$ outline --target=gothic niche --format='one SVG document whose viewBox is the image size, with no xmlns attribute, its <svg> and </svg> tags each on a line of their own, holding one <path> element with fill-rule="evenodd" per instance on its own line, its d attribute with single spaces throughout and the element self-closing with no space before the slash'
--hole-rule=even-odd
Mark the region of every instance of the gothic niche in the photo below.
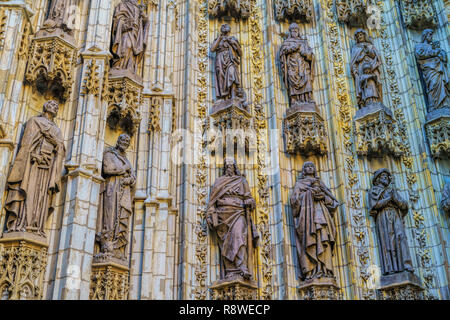
<svg viewBox="0 0 450 320">
<path fill-rule="evenodd" d="M 236 19 L 247 19 L 250 15 L 250 0 L 208 0 L 208 12 L 209 16 L 213 18 L 232 17 Z"/>
<path fill-rule="evenodd" d="M 314 8 L 312 0 L 275 0 L 275 9 L 276 17 L 278 21 L 297 21 L 309 23 L 312 21 Z"/>
<path fill-rule="evenodd" d="M 260 237 L 252 218 L 252 213 L 256 208 L 256 203 L 251 193 L 247 179 L 240 173 L 235 158 L 225 158 L 223 177 L 217 179 L 212 188 L 207 208 L 207 222 L 210 229 L 216 233 L 218 238 L 221 257 L 221 272 L 220 279 L 211 286 L 214 298 L 220 300 L 233 299 L 256 299 L 256 284 L 253 280 L 252 270 L 253 268 L 254 250 L 257 246 Z"/>
<path fill-rule="evenodd" d="M 422 288 L 420 284 L 420 280 L 414 275 L 411 257 L 409 251 L 404 223 L 404 218 L 408 212 L 408 204 L 399 193 L 389 170 L 383 168 L 375 172 L 372 182 L 373 185 L 369 193 L 369 209 L 370 215 L 375 219 L 377 238 L 378 238 L 382 277 L 380 280 L 380 289 L 385 299 L 395 299 L 396 296 L 404 296 L 400 291 L 411 291 L 415 292 L 414 300 L 422 298 Z"/>
<path fill-rule="evenodd" d="M 74 79 L 74 72 L 78 53 L 73 36 L 73 29 L 75 15 L 75 11 L 77 7 L 75 0 L 53 0 L 46 20 L 41 28 L 32 40 L 25 77 L 26 82 L 34 87 L 37 91 L 43 95 L 50 93 L 54 98 L 58 99 L 62 102 L 66 101 L 70 96 Z"/>
<path fill-rule="evenodd" d="M 435 28 L 437 24 L 434 12 L 431 1 L 427 0 L 401 0 L 402 13 L 405 25 L 409 28 L 415 30 L 422 30 L 425 28 Z"/>
<path fill-rule="evenodd" d="M 415 53 L 421 75 L 424 85 L 428 107 L 428 112 L 425 126 L 430 145 L 432 155 L 437 158 L 447 158 L 450 154 L 450 83 L 447 69 L 448 57 L 446 51 L 441 49 L 438 41 L 433 42 L 433 37 L 434 31 L 430 29 L 423 30 L 421 43 L 417 44 L 415 48 Z"/>
<path fill-rule="evenodd" d="M 336 7 L 338 18 L 338 22 L 345 23 L 352 27 L 360 27 L 365 26 L 368 19 L 367 10 L 367 0 L 336 0 Z"/>
<path fill-rule="evenodd" d="M 334 250 L 336 238 L 336 229 L 334 221 L 334 213 L 338 207 L 339 203 L 329 188 L 325 186 L 318 176 L 316 166 L 311 162 L 306 162 L 303 166 L 302 172 L 299 179 L 296 184 L 290 198 L 290 203 L 294 220 L 296 245 L 300 267 L 302 283 L 299 288 L 301 298 L 307 300 L 324 299 L 337 299 L 338 295 L 338 288 L 336 283 L 332 258 Z"/>
<path fill-rule="evenodd" d="M 142 79 L 139 74 L 139 70 L 147 47 L 149 23 L 144 6 L 138 4 L 137 0 L 123 0 L 115 7 L 113 18 L 111 49 L 113 56 L 108 80 L 107 99 L 109 103 L 109 111 L 107 121 L 110 127 L 114 129 L 121 129 L 130 135 L 133 135 L 137 126 L 140 122 L 139 108 L 142 101 L 141 98 L 143 88 Z"/>
<path fill-rule="evenodd" d="M 309 45 L 307 39 L 301 36 L 299 31 L 299 27 L 296 23 L 292 23 L 289 28 L 289 35 L 282 45 L 279 52 L 279 56 L 283 78 L 288 93 L 290 106 L 287 111 L 284 121 L 284 131 L 286 142 L 286 151 L 289 153 L 300 153 L 306 155 L 313 153 L 318 154 L 325 154 L 327 150 L 326 143 L 327 138 L 323 119 L 313 98 L 314 62 L 315 57 L 312 49 Z"/>
<path fill-rule="evenodd" d="M 390 154 L 395 157 L 402 156 L 401 144 L 398 132 L 398 128 L 395 120 L 392 111 L 385 107 L 383 103 L 383 93 L 381 79 L 381 70 L 382 61 L 380 55 L 371 41 L 367 32 L 362 29 L 358 29 L 355 33 L 355 37 L 356 43 L 352 49 L 351 54 L 351 70 L 355 83 L 358 108 L 355 118 L 357 141 L 357 151 L 358 155 L 372 157 Z"/>
<path fill-rule="evenodd" d="M 213 118 L 214 128 L 218 136 L 226 137 L 223 143 L 224 148 L 226 148 L 225 141 L 229 140 L 230 133 L 234 139 L 237 132 L 248 133 L 252 126 L 249 103 L 247 101 L 247 95 L 242 87 L 240 69 L 242 50 L 239 42 L 234 36 L 230 36 L 231 28 L 227 23 L 221 26 L 220 36 L 212 44 L 211 51 L 216 53 L 215 62 L 215 78 L 216 100 L 213 105 L 211 112 L 211 117 Z"/>
</svg>

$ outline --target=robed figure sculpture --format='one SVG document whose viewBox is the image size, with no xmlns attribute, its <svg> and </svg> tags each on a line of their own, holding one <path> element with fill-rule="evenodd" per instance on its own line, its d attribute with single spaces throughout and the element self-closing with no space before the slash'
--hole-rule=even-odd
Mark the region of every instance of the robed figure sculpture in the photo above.
<svg viewBox="0 0 450 320">
<path fill-rule="evenodd" d="M 362 29 L 358 29 L 355 33 L 356 45 L 352 48 L 351 55 L 351 71 L 354 78 L 358 103 L 359 107 L 362 108 L 374 103 L 383 103 L 383 96 L 380 69 L 382 63 L 379 55 L 376 49 L 372 43 L 367 32 Z"/>
<path fill-rule="evenodd" d="M 127 260 L 127 250 L 129 227 L 129 221 L 132 211 L 136 180 L 131 164 L 126 157 L 126 151 L 129 147 L 131 138 L 126 134 L 121 134 L 118 139 L 116 146 L 107 149 L 104 153 L 102 172 L 102 176 L 105 180 L 102 186 L 100 196 L 99 213 L 97 221 L 97 235 L 96 239 L 100 246 L 100 252 L 95 258 L 100 259 L 116 258 L 122 260 Z"/>
<path fill-rule="evenodd" d="M 59 106 L 56 101 L 49 101 L 44 104 L 43 111 L 41 115 L 30 118 L 26 124 L 18 152 L 7 180 L 7 193 L 5 208 L 7 213 L 6 232 L 25 232 L 32 233 L 45 237 L 44 229 L 47 218 L 54 210 L 54 195 L 60 191 L 60 183 L 65 155 L 65 149 L 61 131 L 54 122 L 58 112 Z"/>
<path fill-rule="evenodd" d="M 111 51 L 113 55 L 112 64 L 113 70 L 125 70 L 129 71 L 133 74 L 138 75 L 138 68 L 144 56 L 148 41 L 148 35 L 149 23 L 146 15 L 144 6 L 139 5 L 137 0 L 122 0 L 116 7 L 113 15 L 112 38 L 112 44 Z"/>
<path fill-rule="evenodd" d="M 416 57 L 426 86 L 426 90 L 430 111 L 447 107 L 449 107 L 450 85 L 447 68 L 448 57 L 445 50 L 441 49 L 438 42 L 433 42 L 433 35 L 434 31 L 430 29 L 425 29 L 422 34 L 422 42 L 416 45 L 415 50 Z"/>
<path fill-rule="evenodd" d="M 313 102 L 313 82 L 314 76 L 313 72 L 314 64 L 314 56 L 312 48 L 309 45 L 307 39 L 301 37 L 299 27 L 296 23 L 292 23 L 289 28 L 289 35 L 282 45 L 279 53 L 283 78 L 287 89 L 288 89 L 291 107 L 299 103 L 309 103 Z"/>
<path fill-rule="evenodd" d="M 217 39 L 214 42 L 211 48 L 211 51 L 216 53 L 215 64 L 215 83 L 217 99 L 222 100 L 238 98 L 242 96 L 243 90 L 241 86 L 240 73 L 240 67 L 242 51 L 239 41 L 234 37 L 229 35 L 232 30 L 228 24 L 221 25 L 221 33 Z"/>
<path fill-rule="evenodd" d="M 323 278 L 335 278 L 332 260 L 336 236 L 336 229 L 334 221 L 334 213 L 340 204 L 324 184 L 317 175 L 316 166 L 311 162 L 305 162 L 301 175 L 295 186 L 292 194 L 290 198 L 290 202 L 294 218 L 294 222 L 296 233 L 296 243 L 301 272 L 301 279 L 305 281 Z"/>
<path fill-rule="evenodd" d="M 444 212 L 446 212 L 448 215 L 450 212 L 450 182 L 446 184 L 444 188 L 441 202 L 441 206 Z"/>
<path fill-rule="evenodd" d="M 373 186 L 369 194 L 369 203 L 370 215 L 374 217 L 375 221 L 379 244 L 379 248 L 382 271 L 382 275 L 386 275 L 408 271 L 413 271 L 403 219 L 408 212 L 408 204 L 399 194 L 394 184 L 391 173 L 386 169 L 380 169 L 375 172 L 372 182 Z"/>
<path fill-rule="evenodd" d="M 75 23 L 74 19 L 75 19 L 77 13 L 76 10 L 78 4 L 78 0 L 52 0 L 48 16 L 43 25 L 44 28 L 49 29 L 61 29 L 66 32 L 70 34 L 73 32 L 73 26 Z"/>
<path fill-rule="evenodd" d="M 212 188 L 209 202 L 207 208 L 207 221 L 210 228 L 217 233 L 220 251 L 222 257 L 221 261 L 223 268 L 221 276 L 221 280 L 229 280 L 239 278 L 250 280 L 252 275 L 249 269 L 249 260 L 252 259 L 252 249 L 257 246 L 259 236 L 250 213 L 255 210 L 256 203 L 250 192 L 250 188 L 246 179 L 239 171 L 235 160 L 231 158 L 226 158 L 224 168 L 224 175 L 216 180 Z"/>
</svg>

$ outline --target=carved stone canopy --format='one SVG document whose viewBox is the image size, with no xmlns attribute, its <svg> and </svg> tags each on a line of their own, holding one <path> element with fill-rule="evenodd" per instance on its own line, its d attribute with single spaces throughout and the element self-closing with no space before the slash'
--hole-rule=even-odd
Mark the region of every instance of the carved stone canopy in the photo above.
<svg viewBox="0 0 450 320">
<path fill-rule="evenodd" d="M 275 0 L 275 11 L 276 17 L 278 21 L 299 21 L 309 23 L 312 21 L 313 17 L 314 6 L 312 0 Z"/>
<path fill-rule="evenodd" d="M 399 2 L 401 3 L 403 17 L 405 25 L 409 28 L 415 30 L 422 30 L 426 28 L 435 28 L 437 24 L 435 14 L 433 8 L 432 2 L 428 0 L 403 0 Z"/>
<path fill-rule="evenodd" d="M 336 0 L 336 8 L 339 22 L 348 24 L 353 27 L 360 27 L 365 25 L 367 20 L 367 0 Z"/>
<path fill-rule="evenodd" d="M 439 109 L 427 115 L 427 121 L 425 125 L 425 128 L 430 147 L 431 153 L 434 158 L 448 159 L 450 155 L 450 108 L 442 108 L 444 109 Z"/>
<path fill-rule="evenodd" d="M 234 0 L 208 0 L 208 13 L 211 18 L 220 18 L 229 16 L 238 19 L 245 19 L 249 18 L 250 14 L 250 0 L 242 0 L 238 1 Z"/>
<path fill-rule="evenodd" d="M 78 51 L 74 44 L 74 39 L 60 29 L 57 29 L 50 33 L 45 30 L 40 30 L 36 35 L 32 42 L 29 54 L 27 69 L 25 75 L 26 82 L 32 85 L 42 94 L 50 93 L 56 98 L 63 102 L 69 98 L 74 80 L 74 73 Z"/>
</svg>

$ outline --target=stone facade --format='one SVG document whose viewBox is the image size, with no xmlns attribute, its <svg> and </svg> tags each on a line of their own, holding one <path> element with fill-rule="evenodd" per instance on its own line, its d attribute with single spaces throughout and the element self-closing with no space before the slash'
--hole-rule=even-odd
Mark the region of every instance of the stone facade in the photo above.
<svg viewBox="0 0 450 320">
<path fill-rule="evenodd" d="M 433 45 L 449 54 L 448 0 L 423 1 L 321 0 L 293 1 L 127 0 L 141 10 L 146 27 L 145 52 L 137 65 L 137 73 L 118 73 L 110 66 L 114 58 L 111 43 L 115 7 L 125 0 L 57 0 L 67 4 L 68 23 L 62 28 L 48 28 L 48 16 L 54 0 L 0 1 L 0 299 L 82 300 L 211 299 L 268 299 L 288 300 L 311 299 L 450 299 L 450 277 L 449 216 L 443 204 L 447 198 L 444 188 L 450 181 L 448 105 L 440 117 L 431 117 L 427 88 L 414 51 L 425 28 L 434 30 Z M 45 238 L 28 232 L 8 233 L 7 203 L 10 170 L 17 157 L 26 121 L 41 114 L 43 104 L 54 99 L 60 104 L 55 123 L 61 131 L 66 152 L 59 190 L 54 196 L 52 210 L 45 219 Z M 216 235 L 207 227 L 207 208 L 212 185 L 223 173 L 224 158 L 235 157 L 238 168 L 248 183 L 257 208 L 251 214 L 260 240 L 248 264 L 252 280 L 221 281 L 223 263 Z M 305 162 L 314 162 L 318 177 L 339 202 L 332 219 L 336 230 L 332 260 L 334 278 L 322 277 L 302 282 L 296 242 L 293 210 L 289 201 Z M 136 178 L 125 260 L 97 261 L 97 225 L 105 177 L 102 171 L 104 153 L 126 132 L 132 139 L 126 154 Z M 381 274 L 380 248 L 375 217 L 369 213 L 369 195 L 375 171 L 388 168 L 397 193 L 408 203 L 408 213 L 402 218 L 413 270 L 387 276 Z M 311 77 L 315 107 L 310 113 L 292 113 L 290 95 L 283 77 L 279 52 L 293 22 L 298 23 L 299 35 L 312 50 Z M 357 28 L 366 30 L 380 58 L 378 69 L 382 100 L 388 111 L 368 113 L 361 108 L 356 85 L 361 81 L 350 67 Z M 236 69 L 240 84 L 236 98 L 217 100 L 215 57 L 219 53 L 209 50 L 226 22 L 231 28 L 230 34 L 240 42 L 241 52 Z M 365 99 L 372 86 L 365 81 Z"/>
</svg>

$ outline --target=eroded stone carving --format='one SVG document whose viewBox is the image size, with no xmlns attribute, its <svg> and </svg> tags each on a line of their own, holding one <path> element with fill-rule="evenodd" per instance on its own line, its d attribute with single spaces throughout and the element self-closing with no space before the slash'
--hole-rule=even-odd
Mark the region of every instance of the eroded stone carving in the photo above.
<svg viewBox="0 0 450 320">
<path fill-rule="evenodd" d="M 19 150 L 7 180 L 7 195 L 5 205 L 7 216 L 6 228 L 7 232 L 29 232 L 45 237 L 44 227 L 47 219 L 54 209 L 54 195 L 60 191 L 60 182 L 65 156 L 65 149 L 61 131 L 53 121 L 57 115 L 59 106 L 56 101 L 50 101 L 44 104 L 42 115 L 31 118 L 26 124 Z"/>
<path fill-rule="evenodd" d="M 217 233 L 221 255 L 221 262 L 223 266 L 223 272 L 219 280 L 233 281 L 234 280 L 251 280 L 252 276 L 252 272 L 249 266 L 253 253 L 253 248 L 258 245 L 259 235 L 253 222 L 251 214 L 255 209 L 256 204 L 255 200 L 251 194 L 249 185 L 245 177 L 240 173 L 235 160 L 232 158 L 226 158 L 224 165 L 224 175 L 216 180 L 211 190 L 210 198 L 207 209 L 207 222 L 211 230 Z"/>
<path fill-rule="evenodd" d="M 237 19 L 247 19 L 250 15 L 250 0 L 208 0 L 208 10 L 209 16 L 215 18 L 219 18 L 229 16 L 233 17 Z"/>
<path fill-rule="evenodd" d="M 450 182 L 446 184 L 444 188 L 441 202 L 441 206 L 443 211 L 448 214 L 450 213 Z"/>
<path fill-rule="evenodd" d="M 73 27 L 75 24 L 75 17 L 77 5 L 78 0 L 53 0 L 51 3 L 50 10 L 47 18 L 43 25 L 43 29 L 47 29 L 49 31 L 53 31 L 56 29 L 60 29 L 67 33 L 72 35 L 73 31 Z"/>
<path fill-rule="evenodd" d="M 297 20 L 308 23 L 312 21 L 314 8 L 312 0 L 275 0 L 275 7 L 276 17 L 278 21 L 290 21 Z"/>
<path fill-rule="evenodd" d="M 382 62 L 381 58 L 366 31 L 362 29 L 358 29 L 355 33 L 356 45 L 352 48 L 351 57 L 351 70 L 355 83 L 358 105 L 359 109 L 356 113 L 355 117 L 357 138 L 357 151 L 358 155 L 367 156 L 382 156 L 387 153 L 397 157 L 401 155 L 402 151 L 400 147 L 401 143 L 399 137 L 397 124 L 391 111 L 383 105 L 383 94 L 380 69 Z"/>
<path fill-rule="evenodd" d="M 106 264 L 94 264 L 92 270 L 90 290 L 90 300 L 127 300 L 129 292 L 129 272 L 128 268 L 116 265 Z"/>
<path fill-rule="evenodd" d="M 437 24 L 435 16 L 431 2 L 426 0 L 403 0 L 399 2 L 401 2 L 404 21 L 406 26 L 409 28 L 417 30 L 421 30 L 425 28 L 434 28 Z"/>
<path fill-rule="evenodd" d="M 327 278 L 333 281 L 335 277 L 333 267 L 332 259 L 336 236 L 336 230 L 334 220 L 334 213 L 340 204 L 332 194 L 330 189 L 324 185 L 318 176 L 315 164 L 311 162 L 304 163 L 301 175 L 295 186 L 292 194 L 290 200 L 296 232 L 296 243 L 301 272 L 301 277 L 302 281 L 309 281 L 322 278 Z"/>
<path fill-rule="evenodd" d="M 121 134 L 118 139 L 116 146 L 106 150 L 104 154 L 102 176 L 106 180 L 102 185 L 100 197 L 99 212 L 97 222 L 97 231 L 96 240 L 98 248 L 98 252 L 95 256 L 95 262 L 100 262 L 113 260 L 126 264 L 128 259 L 127 250 L 129 226 L 129 219 L 132 213 L 133 202 L 136 180 L 131 164 L 126 157 L 126 151 L 130 145 L 131 139 L 127 134 Z"/>
<path fill-rule="evenodd" d="M 287 111 L 287 113 L 284 123 L 284 129 L 286 140 L 286 146 L 287 152 L 292 153 L 298 152 L 306 155 L 310 153 L 315 153 L 322 154 L 326 153 L 326 140 L 327 138 L 323 119 L 318 110 L 313 98 L 314 62 L 315 57 L 312 48 L 310 47 L 306 38 L 301 37 L 299 27 L 296 23 L 292 23 L 289 28 L 289 35 L 282 45 L 279 54 L 283 79 L 288 92 L 290 107 Z"/>
<path fill-rule="evenodd" d="M 112 34 L 111 51 L 114 55 L 111 63 L 112 67 L 112 72 L 119 71 L 128 71 L 134 75 L 138 75 L 138 68 L 143 58 L 147 46 L 149 22 L 145 12 L 145 6 L 138 4 L 137 0 L 122 0 L 116 7 L 114 12 L 113 19 Z"/>
<path fill-rule="evenodd" d="M 336 7 L 338 15 L 338 20 L 342 23 L 346 23 L 353 27 L 364 26 L 367 20 L 367 0 L 336 0 Z"/>
</svg>

